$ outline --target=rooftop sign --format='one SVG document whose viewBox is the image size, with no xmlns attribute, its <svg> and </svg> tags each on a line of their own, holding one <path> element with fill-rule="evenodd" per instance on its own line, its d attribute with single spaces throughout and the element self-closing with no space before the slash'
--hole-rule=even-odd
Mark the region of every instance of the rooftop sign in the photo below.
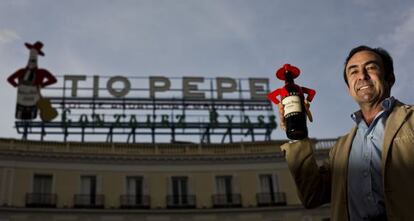
<svg viewBox="0 0 414 221">
<path fill-rule="evenodd" d="M 42 140 L 46 134 L 53 134 L 62 136 L 64 141 L 73 138 L 85 141 L 90 137 L 105 136 L 108 142 L 134 142 L 146 140 L 153 142 L 165 142 L 194 141 L 194 137 L 203 143 L 218 142 L 233 142 L 235 138 L 256 140 L 258 136 L 265 140 L 270 140 L 271 133 L 276 127 L 275 117 L 272 112 L 272 107 L 266 97 L 269 90 L 268 79 L 259 78 L 239 79 L 227 77 L 208 78 L 200 77 L 188 77 L 174 78 L 162 76 L 139 77 L 117 76 L 102 76 L 67 75 L 58 77 L 57 86 L 44 89 L 44 94 L 58 111 L 59 115 L 55 120 L 48 122 L 34 120 L 30 121 L 16 121 L 16 129 L 26 137 L 30 134 L 39 134 Z"/>
<path fill-rule="evenodd" d="M 265 140 L 270 140 L 271 131 L 276 127 L 275 117 L 271 113 L 272 107 L 266 97 L 269 90 L 268 79 L 259 78 L 237 79 L 226 77 L 209 78 L 192 76 L 179 78 L 170 78 L 163 76 L 137 77 L 123 76 L 105 76 L 67 75 L 56 78 L 53 74 L 46 70 L 38 67 L 37 61 L 39 56 L 44 56 L 43 43 L 39 41 L 32 43 L 24 43 L 29 52 L 29 59 L 26 67 L 19 69 L 8 77 L 8 81 L 12 86 L 17 88 L 17 98 L 15 115 L 17 132 L 23 135 L 24 140 L 30 135 L 39 135 L 42 141 L 46 135 L 62 136 L 64 141 L 71 139 L 85 141 L 85 137 L 95 135 L 100 136 L 105 135 L 107 142 L 122 141 L 131 142 L 151 140 L 153 143 L 161 141 L 156 137 L 163 136 L 169 138 L 168 142 L 177 142 L 177 138 L 185 140 L 192 136 L 198 136 L 201 142 L 211 143 L 214 136 L 220 136 L 223 143 L 228 136 L 228 142 L 233 142 L 233 136 L 250 136 L 253 141 L 256 135 L 263 135 Z"/>
</svg>

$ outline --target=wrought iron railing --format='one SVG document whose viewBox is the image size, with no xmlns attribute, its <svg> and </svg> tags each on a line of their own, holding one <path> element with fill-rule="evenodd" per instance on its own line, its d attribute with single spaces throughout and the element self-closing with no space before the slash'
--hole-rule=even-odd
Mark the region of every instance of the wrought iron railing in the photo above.
<svg viewBox="0 0 414 221">
<path fill-rule="evenodd" d="M 167 207 L 170 208 L 195 208 L 196 206 L 196 199 L 195 195 L 168 195 L 167 198 Z"/>
<path fill-rule="evenodd" d="M 55 194 L 35 193 L 27 193 L 26 196 L 26 207 L 56 207 L 57 201 L 57 195 Z"/>
<path fill-rule="evenodd" d="M 260 193 L 256 194 L 256 197 L 258 206 L 279 206 L 285 205 L 287 204 L 286 199 L 286 194 L 283 192 L 276 192 L 274 193 Z"/>
<path fill-rule="evenodd" d="M 105 199 L 104 195 L 94 195 L 80 194 L 76 194 L 74 197 L 74 207 L 77 208 L 104 208 L 104 203 Z"/>
<path fill-rule="evenodd" d="M 121 195 L 120 198 L 120 204 L 121 208 L 150 208 L 150 197 L 147 195 Z"/>
<path fill-rule="evenodd" d="M 212 196 L 213 204 L 214 207 L 240 207 L 242 206 L 241 201 L 241 195 L 239 194 L 216 194 Z"/>
</svg>

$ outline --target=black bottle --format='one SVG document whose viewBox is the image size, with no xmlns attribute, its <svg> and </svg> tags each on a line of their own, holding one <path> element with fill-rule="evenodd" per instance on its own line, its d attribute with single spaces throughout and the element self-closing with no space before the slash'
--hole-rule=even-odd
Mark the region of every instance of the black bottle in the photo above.
<svg viewBox="0 0 414 221">
<path fill-rule="evenodd" d="M 304 103 L 304 96 L 301 87 L 295 84 L 292 76 L 290 72 L 286 72 L 285 75 L 285 87 L 284 87 L 287 92 L 287 96 L 282 99 L 282 103 L 284 106 L 284 113 L 286 130 L 286 134 L 289 139 L 296 140 L 300 140 L 308 137 L 307 123 L 306 114 Z"/>
</svg>

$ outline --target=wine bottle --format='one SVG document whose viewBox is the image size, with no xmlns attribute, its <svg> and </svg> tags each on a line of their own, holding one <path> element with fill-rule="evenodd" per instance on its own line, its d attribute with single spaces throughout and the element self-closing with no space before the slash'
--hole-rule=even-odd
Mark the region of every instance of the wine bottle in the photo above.
<svg viewBox="0 0 414 221">
<path fill-rule="evenodd" d="M 285 75 L 285 88 L 287 92 L 287 96 L 281 100 L 284 107 L 284 114 L 286 130 L 286 134 L 289 139 L 298 140 L 308 137 L 308 133 L 307 126 L 305 109 L 304 104 L 304 97 L 300 87 L 294 83 L 293 78 L 290 72 L 286 72 Z"/>
<path fill-rule="evenodd" d="M 277 78 L 286 82 L 285 83 L 284 87 L 275 90 L 268 94 L 268 99 L 274 103 L 279 104 L 280 102 L 277 97 L 280 96 L 281 100 L 284 110 L 284 114 L 286 130 L 287 137 L 290 139 L 297 140 L 303 139 L 308 137 L 307 122 L 306 116 L 307 110 L 305 107 L 305 99 L 304 94 L 307 94 L 306 101 L 311 102 L 316 92 L 315 90 L 297 85 L 295 84 L 293 79 L 297 78 L 300 74 L 300 69 L 296 67 L 289 64 L 285 64 L 279 69 L 275 73 Z"/>
</svg>

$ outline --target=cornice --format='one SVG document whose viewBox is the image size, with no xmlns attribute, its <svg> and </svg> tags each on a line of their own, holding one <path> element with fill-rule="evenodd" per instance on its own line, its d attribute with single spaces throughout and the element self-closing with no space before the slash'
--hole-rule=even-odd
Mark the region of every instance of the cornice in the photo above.
<svg viewBox="0 0 414 221">
<path fill-rule="evenodd" d="M 284 206 L 263 207 L 223 208 L 183 209 L 178 210 L 170 209 L 86 209 L 64 208 L 28 208 L 6 207 L 0 207 L 0 212 L 19 213 L 41 213 L 54 214 L 52 213 L 63 214 L 67 213 L 74 214 L 110 214 L 131 215 L 135 214 L 146 215 L 156 214 L 160 215 L 165 214 L 165 215 L 172 214 L 194 214 L 198 215 L 203 214 L 209 214 L 232 213 L 246 213 L 271 212 L 275 212 L 306 211 L 311 211 L 306 209 L 302 205 L 296 204 Z M 312 209 L 312 213 L 318 213 L 316 211 L 329 210 L 330 206 L 326 204 L 316 209 Z"/>
<path fill-rule="evenodd" d="M 284 162 L 284 153 L 279 150 L 279 146 L 285 141 L 256 142 L 223 144 L 205 144 L 201 145 L 193 144 L 120 144 L 94 143 L 73 143 L 30 141 L 24 141 L 12 139 L 0 139 L 0 160 L 15 160 L 49 162 L 101 164 L 134 165 L 161 165 L 165 164 L 184 165 L 189 164 L 193 165 L 214 163 L 227 164 L 248 164 Z M 320 150 L 315 152 L 318 159 L 322 159 L 327 157 L 328 150 Z"/>
<path fill-rule="evenodd" d="M 224 163 L 244 163 L 242 164 L 253 163 L 279 162 L 284 161 L 282 153 L 250 154 L 226 155 L 188 155 L 182 156 L 178 155 L 174 156 L 170 155 L 116 155 L 94 154 L 61 153 L 57 153 L 51 152 L 52 153 L 27 151 L 10 151 L 2 150 L 0 153 L 0 160 L 16 160 L 49 162 L 82 163 L 94 163 L 98 164 L 107 163 L 122 165 L 140 164 L 145 165 L 176 164 L 193 164 Z"/>
</svg>

